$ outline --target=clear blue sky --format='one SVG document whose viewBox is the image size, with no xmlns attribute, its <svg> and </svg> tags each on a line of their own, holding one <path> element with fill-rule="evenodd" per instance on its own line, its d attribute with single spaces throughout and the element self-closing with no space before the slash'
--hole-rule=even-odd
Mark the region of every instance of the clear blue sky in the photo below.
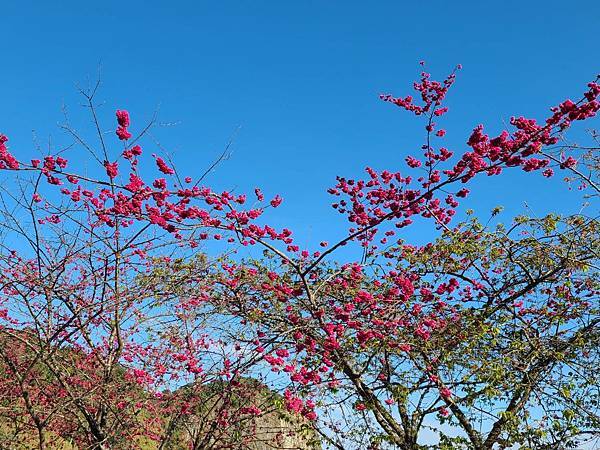
<svg viewBox="0 0 600 450">
<path fill-rule="evenodd" d="M 449 147 L 460 152 L 472 127 L 481 122 L 497 132 L 513 113 L 543 118 L 548 107 L 567 97 L 577 97 L 600 69 L 598 38 L 600 2 L 596 1 L 378 1 L 98 1 L 7 1 L 2 1 L 0 132 L 10 135 L 12 152 L 26 158 L 33 150 L 31 132 L 34 128 L 43 143 L 51 135 L 55 142 L 66 142 L 56 125 L 61 119 L 61 104 L 66 103 L 76 121 L 86 117 L 74 87 L 96 73 L 99 62 L 102 67 L 102 118 L 111 125 L 115 108 L 125 108 L 131 111 L 134 127 L 149 118 L 159 104 L 161 121 L 180 123 L 156 132 L 163 146 L 173 153 L 182 173 L 200 173 L 221 150 L 233 131 L 241 125 L 233 146 L 233 156 L 211 177 L 211 184 L 220 189 L 231 188 L 246 192 L 260 185 L 270 194 L 281 193 L 286 202 L 269 216 L 274 222 L 291 226 L 310 244 L 335 236 L 342 220 L 330 209 L 326 188 L 333 184 L 335 175 L 360 176 L 366 164 L 379 169 L 406 170 L 402 160 L 422 143 L 422 124 L 398 109 L 378 101 L 378 93 L 407 94 L 420 69 L 417 61 L 426 60 L 433 75 L 441 78 L 459 62 L 464 67 L 448 100 L 450 111 L 445 122 Z M 556 199 L 569 200 L 566 188 L 534 176 L 512 175 L 485 181 L 468 205 L 487 209 L 503 203 L 509 213 L 522 212 L 525 200 L 538 215 L 552 208 Z"/>
</svg>

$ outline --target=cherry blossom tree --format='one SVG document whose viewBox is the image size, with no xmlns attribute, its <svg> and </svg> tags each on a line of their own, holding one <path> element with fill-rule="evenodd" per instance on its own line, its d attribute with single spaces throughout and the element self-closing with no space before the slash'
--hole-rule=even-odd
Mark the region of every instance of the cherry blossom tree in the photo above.
<svg viewBox="0 0 600 450">
<path fill-rule="evenodd" d="M 117 110 L 116 137 L 124 142 L 120 155 L 111 155 L 108 149 L 113 146 L 97 119 L 96 88 L 83 92 L 97 134 L 93 143 L 85 139 L 68 121 L 61 127 L 79 148 L 86 150 L 97 166 L 84 172 L 70 171 L 67 154 L 75 148 L 70 146 L 21 163 L 8 151 L 6 136 L 0 136 L 0 166 L 9 179 L 2 187 L 2 230 L 0 319 L 1 447 L 36 446 L 41 449 L 68 444 L 81 448 L 173 448 L 190 443 L 191 448 L 245 448 L 257 437 L 252 422 L 270 411 L 254 402 L 258 400 L 243 377 L 259 360 L 256 355 L 237 349 L 226 320 L 199 292 L 189 298 L 157 290 L 156 284 L 144 282 L 144 277 L 162 265 L 193 258 L 198 277 L 200 264 L 215 264 L 196 255 L 197 240 L 206 239 L 200 228 L 187 235 L 185 240 L 170 219 L 187 216 L 216 235 L 223 226 L 221 196 L 180 179 L 164 159 L 155 156 L 158 173 L 174 177 L 179 188 L 169 193 L 165 179 L 158 177 L 146 186 L 137 167 L 143 149 L 137 143 L 155 123 L 146 125 L 136 138 L 132 137 L 128 112 Z M 186 435 L 182 427 L 193 415 L 202 434 Z M 205 198 L 208 210 L 186 206 L 193 198 Z M 128 165 L 126 181 L 119 181 L 119 166 Z"/>
<path fill-rule="evenodd" d="M 0 136 L 0 168 L 9 182 L 3 185 L 0 320 L 0 365 L 5 445 L 33 438 L 41 450 L 60 439 L 82 448 L 250 448 L 258 437 L 256 419 L 282 407 L 321 437 L 322 445 L 337 448 L 511 448 L 559 448 L 598 435 L 598 221 L 593 215 L 518 217 L 509 225 L 485 226 L 475 219 L 454 223 L 453 216 L 482 176 L 501 176 L 505 170 L 520 170 L 552 180 L 556 170 L 595 201 L 598 191 L 596 145 L 583 147 L 569 143 L 565 134 L 574 122 L 593 119 L 599 109 L 600 84 L 590 81 L 580 100 L 560 102 L 543 122 L 513 116 L 510 129 L 490 137 L 481 124 L 472 130 L 463 149 L 453 151 L 442 145 L 445 132 L 439 123 L 449 111 L 444 101 L 456 78 L 455 71 L 439 83 L 424 72 L 414 85 L 418 98 L 384 95 L 380 98 L 424 120 L 422 154 L 406 157 L 406 171 L 367 169 L 364 180 L 339 176 L 329 192 L 335 199 L 332 207 L 350 223 L 343 239 L 330 244 L 324 239 L 317 250 L 301 248 L 291 230 L 263 224 L 269 209 L 281 206 L 282 196 L 267 199 L 259 188 L 250 196 L 216 191 L 205 185 L 205 174 L 180 174 L 170 159 L 153 154 L 155 173 L 141 170 L 149 124 L 136 133 L 128 111 L 116 110 L 116 124 L 108 133 L 97 117 L 96 87 L 83 92 L 97 134 L 92 145 L 67 121 L 62 127 L 74 144 L 32 159 L 8 147 L 6 136 Z M 403 228 L 429 223 L 438 230 L 438 237 L 424 246 L 404 241 Z M 264 404 L 247 378 L 256 378 L 281 394 Z M 82 170 L 68 153 L 84 149 L 95 168 Z M 262 257 L 244 261 L 234 253 L 241 246 L 263 250 Z M 221 241 L 223 253 L 212 256 L 200 250 L 203 241 Z M 345 246 L 356 249 L 356 258 L 336 257 Z M 123 146 L 117 155 L 110 150 L 118 140 Z M 433 435 L 435 443 L 425 443 L 425 435 Z"/>
<path fill-rule="evenodd" d="M 515 129 L 491 138 L 478 125 L 466 143 L 471 149 L 452 161 L 453 151 L 432 144 L 446 133 L 434 123 L 449 110 L 441 103 L 454 80 L 454 73 L 439 84 L 425 73 L 415 86 L 423 103 L 387 95 L 381 98 L 426 119 L 423 158 L 406 157 L 406 163 L 417 175 L 367 169 L 367 180 L 341 178 L 329 192 L 339 198 L 332 206 L 353 224 L 345 238 L 332 245 L 322 241 L 320 251 L 303 250 L 293 243 L 290 231 L 242 224 L 235 229 L 242 245 L 258 243 L 267 249 L 264 260 L 228 260 L 210 276 L 211 298 L 255 333 L 251 343 L 275 372 L 289 376 L 284 394 L 288 408 L 314 421 L 321 410 L 321 425 L 331 430 L 322 437 L 331 447 L 418 448 L 427 431 L 435 433 L 439 448 L 489 448 L 522 445 L 538 448 L 572 445 L 597 436 L 598 424 L 598 279 L 597 266 L 598 224 L 595 217 L 550 215 L 542 218 L 517 217 L 512 225 L 489 228 L 474 220 L 449 227 L 460 200 L 469 194 L 468 185 L 481 175 L 498 176 L 504 170 L 538 171 L 550 179 L 556 170 L 565 172 L 565 179 L 595 198 L 598 192 L 596 147 L 583 148 L 565 143 L 564 133 L 574 121 L 592 118 L 598 110 L 598 86 L 594 81 L 578 103 L 568 100 L 553 109 L 543 125 L 521 116 L 510 120 Z M 426 245 L 414 245 L 392 237 L 418 217 L 432 221 L 440 231 L 440 238 Z M 341 264 L 331 259 L 336 250 L 355 241 L 362 247 L 361 259 Z"/>
</svg>

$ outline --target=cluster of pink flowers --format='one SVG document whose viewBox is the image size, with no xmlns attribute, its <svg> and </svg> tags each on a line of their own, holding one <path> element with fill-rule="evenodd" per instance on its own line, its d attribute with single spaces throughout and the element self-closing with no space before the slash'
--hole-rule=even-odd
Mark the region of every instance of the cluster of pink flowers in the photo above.
<svg viewBox="0 0 600 450">
<path fill-rule="evenodd" d="M 121 140 L 127 140 L 131 138 L 132 134 L 127 130 L 130 125 L 130 120 L 128 111 L 124 110 L 117 110 L 116 115 L 118 123 L 118 127 L 116 131 L 117 136 Z"/>
<path fill-rule="evenodd" d="M 379 96 L 383 101 L 390 102 L 408 111 L 412 112 L 417 116 L 425 114 L 429 112 L 438 117 L 444 114 L 448 111 L 447 107 L 438 108 L 441 104 L 456 78 L 455 71 L 462 68 L 459 64 L 454 71 L 442 82 L 431 80 L 430 74 L 426 72 L 422 72 L 420 82 L 415 82 L 413 87 L 420 95 L 423 105 L 418 105 L 413 102 L 413 96 L 408 96 L 404 98 L 398 97 L 394 97 L 389 94 L 383 94 Z M 433 123 L 427 124 L 427 131 L 433 131 Z"/>
<path fill-rule="evenodd" d="M 155 156 L 155 158 L 157 166 L 161 172 L 167 175 L 172 175 L 175 173 L 174 169 L 173 169 L 167 165 L 165 161 L 160 157 Z"/>
<path fill-rule="evenodd" d="M 14 157 L 8 150 L 5 144 L 9 139 L 4 135 L 0 134 L 0 169 L 7 169 L 18 170 L 20 166 L 18 162 Z"/>
<path fill-rule="evenodd" d="M 440 394 L 443 398 L 448 399 L 450 399 L 451 398 L 453 394 L 451 390 L 450 389 L 446 387 L 442 387 L 440 390 Z"/>
<path fill-rule="evenodd" d="M 258 416 L 262 414 L 262 410 L 258 407 L 254 405 L 250 406 L 241 408 L 240 411 L 241 414 L 246 414 L 251 415 Z"/>
<path fill-rule="evenodd" d="M 134 382 L 140 385 L 150 384 L 154 381 L 154 377 L 144 370 L 140 369 L 132 369 L 125 374 L 126 379 Z"/>
<path fill-rule="evenodd" d="M 301 414 L 309 420 L 315 420 L 317 416 L 314 410 L 315 406 L 315 403 L 309 400 L 305 401 L 296 396 L 288 389 L 284 393 L 284 399 L 286 407 L 289 411 Z"/>
<path fill-rule="evenodd" d="M 104 161 L 104 166 L 106 170 L 107 175 L 112 179 L 116 178 L 118 174 L 118 164 L 117 162 L 109 163 L 108 161 Z"/>
</svg>

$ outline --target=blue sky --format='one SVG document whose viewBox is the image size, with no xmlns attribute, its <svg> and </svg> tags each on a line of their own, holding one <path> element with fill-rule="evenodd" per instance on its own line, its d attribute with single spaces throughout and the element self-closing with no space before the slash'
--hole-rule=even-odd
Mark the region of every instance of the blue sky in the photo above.
<svg viewBox="0 0 600 450">
<path fill-rule="evenodd" d="M 548 107 L 568 97 L 577 97 L 600 70 L 597 29 L 600 5 L 599 1 L 531 1 L 473 2 L 254 1 L 222 2 L 190 1 L 3 2 L 0 32 L 2 55 L 0 130 L 11 138 L 11 149 L 18 157 L 27 158 L 34 150 L 31 131 L 35 130 L 40 142 L 67 142 L 55 124 L 62 120 L 61 105 L 66 103 L 74 120 L 85 124 L 87 119 L 74 85 L 95 77 L 99 63 L 102 68 L 101 119 L 111 127 L 115 108 L 130 110 L 134 127 L 142 125 L 160 105 L 160 121 L 178 124 L 156 130 L 156 138 L 173 155 L 182 173 L 200 174 L 220 152 L 236 128 L 241 127 L 234 140 L 232 157 L 218 168 L 209 181 L 217 189 L 235 188 L 240 193 L 261 185 L 268 194 L 281 193 L 286 202 L 268 215 L 272 222 L 294 228 L 303 241 L 313 245 L 338 235 L 346 227 L 332 210 L 325 190 L 335 182 L 335 176 L 359 177 L 364 167 L 406 171 L 403 157 L 419 148 L 423 138 L 422 124 L 404 112 L 378 100 L 378 93 L 407 94 L 420 70 L 418 62 L 424 59 L 435 78 L 443 78 L 458 62 L 464 66 L 448 99 L 450 111 L 443 125 L 448 131 L 446 146 L 460 152 L 472 128 L 480 122 L 496 132 L 513 114 L 544 118 Z M 540 176 L 510 175 L 483 181 L 466 206 L 486 211 L 498 204 L 506 205 L 508 215 L 524 212 L 524 201 L 539 215 L 552 209 L 576 211 L 581 203 L 559 182 L 547 182 Z M 148 143 L 146 151 L 157 151 Z"/>
</svg>

